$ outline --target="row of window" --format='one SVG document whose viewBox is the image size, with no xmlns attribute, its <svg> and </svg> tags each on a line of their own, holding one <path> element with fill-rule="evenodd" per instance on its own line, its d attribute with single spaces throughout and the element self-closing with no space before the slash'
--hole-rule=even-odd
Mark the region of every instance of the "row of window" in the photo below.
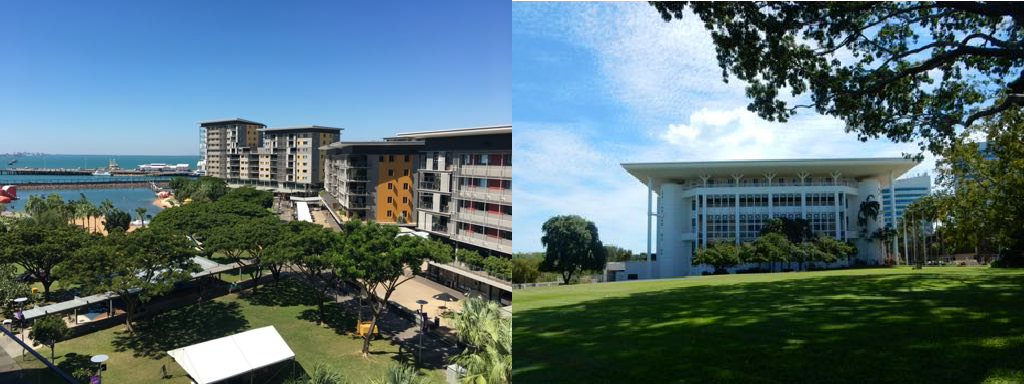
<svg viewBox="0 0 1024 384">
<path fill-rule="evenodd" d="M 834 178 L 830 176 L 825 177 L 806 177 L 802 183 L 800 177 L 794 177 L 790 178 L 784 177 L 779 177 L 773 178 L 770 184 L 772 186 L 795 186 L 817 184 L 832 184 Z M 768 186 L 769 182 L 767 178 L 761 177 L 756 178 L 741 178 L 739 185 L 746 186 L 757 186 L 761 185 Z M 721 178 L 719 179 L 711 179 L 707 180 L 707 186 L 723 186 L 721 185 L 733 186 L 737 184 L 734 178 Z M 699 179 L 694 179 L 695 185 L 703 185 L 703 180 Z M 846 181 L 840 177 L 839 182 Z"/>
<path fill-rule="evenodd" d="M 493 179 L 466 177 L 459 177 L 459 185 L 462 187 L 469 187 L 484 188 L 500 190 L 509 190 L 511 185 L 511 180 Z"/>
<path fill-rule="evenodd" d="M 388 196 L 386 201 L 387 201 L 388 204 L 393 204 L 394 200 L 392 196 Z M 402 197 L 402 204 L 407 204 L 408 202 L 408 197 Z"/>
<path fill-rule="evenodd" d="M 393 169 L 388 169 L 387 175 L 389 176 L 387 177 L 394 177 L 395 175 L 395 170 Z M 403 169 L 403 176 L 409 176 L 410 172 L 409 169 Z"/>
<path fill-rule="evenodd" d="M 395 188 L 392 182 L 388 182 L 387 187 L 390 190 L 394 190 Z M 403 190 L 408 190 L 409 188 L 409 184 L 407 183 L 403 183 Z"/>
<path fill-rule="evenodd" d="M 379 162 L 383 163 L 384 162 L 395 162 L 396 155 L 380 155 L 379 158 Z M 407 162 L 411 161 L 410 160 L 410 155 L 401 155 L 402 161 Z"/>
<path fill-rule="evenodd" d="M 463 154 L 461 157 L 461 165 L 481 165 L 504 166 L 511 166 L 511 154 Z"/>
<path fill-rule="evenodd" d="M 467 235 L 481 234 L 498 239 L 512 240 L 511 231 L 508 231 L 495 228 L 462 222 L 457 222 L 456 233 L 461 234 L 469 234 Z"/>
<path fill-rule="evenodd" d="M 707 215 L 707 238 L 730 238 L 735 237 L 737 222 L 735 215 Z M 766 214 L 742 214 L 738 221 L 738 228 L 741 238 L 755 238 L 769 221 L 770 217 Z M 833 235 L 836 229 L 836 215 L 828 213 L 808 214 L 806 218 L 810 223 L 811 229 L 815 234 L 822 233 Z M 702 216 L 698 215 L 690 221 L 695 233 L 700 234 L 701 230 L 700 221 Z M 800 218 L 799 214 L 780 214 L 773 217 L 786 217 L 792 219 Z M 844 222 L 844 214 L 840 211 L 839 222 Z"/>
<path fill-rule="evenodd" d="M 465 200 L 458 200 L 458 207 L 460 212 L 475 213 L 481 213 L 485 212 L 489 214 L 500 215 L 511 215 L 511 205 L 507 205 Z"/>
<path fill-rule="evenodd" d="M 805 194 L 806 206 L 831 206 L 835 205 L 835 194 L 829 193 L 810 193 Z M 708 208 L 715 208 L 736 207 L 738 198 L 734 195 L 709 195 L 706 199 Z M 759 195 L 739 195 L 738 202 L 740 207 L 768 207 L 769 197 L 766 193 Z M 800 194 L 773 194 L 771 197 L 771 206 L 801 206 L 801 200 L 802 198 Z M 702 207 L 700 198 L 696 198 L 692 200 L 691 209 L 695 210 Z M 840 203 L 844 202 L 843 194 L 839 194 Z"/>
</svg>

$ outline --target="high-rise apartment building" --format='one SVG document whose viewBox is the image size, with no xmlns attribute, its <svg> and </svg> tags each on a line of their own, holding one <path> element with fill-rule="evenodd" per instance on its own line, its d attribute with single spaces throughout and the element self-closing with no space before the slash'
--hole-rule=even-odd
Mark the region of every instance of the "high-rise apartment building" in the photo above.
<svg viewBox="0 0 1024 384">
<path fill-rule="evenodd" d="M 325 199 L 329 206 L 346 219 L 372 220 L 376 222 L 412 226 L 416 224 L 415 195 L 415 169 L 417 162 L 418 147 L 422 146 L 423 141 L 382 141 L 378 142 L 338 142 L 322 147 L 326 154 L 325 179 L 324 188 L 328 193 Z"/>
<path fill-rule="evenodd" d="M 907 206 L 921 198 L 931 193 L 931 177 L 927 174 L 895 180 L 893 190 L 888 187 L 881 189 L 881 194 L 886 198 L 882 199 L 881 210 L 884 217 L 886 227 L 894 228 L 902 217 L 904 211 Z M 923 225 L 930 228 L 930 223 L 924 223 Z"/>
<path fill-rule="evenodd" d="M 224 179 L 231 184 L 252 185 L 284 192 L 311 192 L 322 186 L 325 178 L 324 167 L 325 159 L 319 147 L 339 141 L 341 129 L 314 125 L 279 128 L 267 128 L 264 124 L 242 119 L 232 119 L 199 123 L 205 138 L 205 158 L 207 175 Z"/>
</svg>

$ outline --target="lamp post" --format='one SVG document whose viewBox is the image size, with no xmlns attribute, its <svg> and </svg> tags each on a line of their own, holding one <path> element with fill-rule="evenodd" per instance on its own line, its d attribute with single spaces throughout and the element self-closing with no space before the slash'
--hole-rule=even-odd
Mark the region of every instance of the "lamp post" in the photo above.
<svg viewBox="0 0 1024 384">
<path fill-rule="evenodd" d="M 423 306 L 428 303 L 426 300 L 419 299 L 416 303 L 420 305 L 419 313 L 418 316 L 420 325 L 419 342 L 419 347 L 417 353 L 417 360 L 418 365 L 421 361 L 422 355 L 422 344 L 423 334 L 425 330 L 426 324 L 423 314 Z"/>
</svg>

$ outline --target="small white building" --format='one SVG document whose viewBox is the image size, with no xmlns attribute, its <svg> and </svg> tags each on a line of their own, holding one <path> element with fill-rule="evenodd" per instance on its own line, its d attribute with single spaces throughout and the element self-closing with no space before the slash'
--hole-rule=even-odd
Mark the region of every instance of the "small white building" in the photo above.
<svg viewBox="0 0 1024 384">
<path fill-rule="evenodd" d="M 652 261 L 626 261 L 624 275 L 617 280 L 675 277 L 700 274 L 705 268 L 691 266 L 692 255 L 697 248 L 706 246 L 714 241 L 733 241 L 737 243 L 754 240 L 771 217 L 806 218 L 815 234 L 825 234 L 843 240 L 854 240 L 858 250 L 857 259 L 869 264 L 884 263 L 884 249 L 877 241 L 861 238 L 862 229 L 857 221 L 860 204 L 870 199 L 879 202 L 896 200 L 892 193 L 883 193 L 883 188 L 893 184 L 894 180 L 917 165 L 916 161 L 903 158 L 853 158 L 849 159 L 807 159 L 698 162 L 622 163 L 625 169 L 648 187 L 648 252 L 658 255 Z M 869 220 L 863 232 L 869 234 L 883 226 L 884 216 L 881 210 L 876 220 Z M 656 248 L 652 250 L 652 221 L 657 218 Z M 885 245 L 897 253 L 895 243 Z"/>
</svg>

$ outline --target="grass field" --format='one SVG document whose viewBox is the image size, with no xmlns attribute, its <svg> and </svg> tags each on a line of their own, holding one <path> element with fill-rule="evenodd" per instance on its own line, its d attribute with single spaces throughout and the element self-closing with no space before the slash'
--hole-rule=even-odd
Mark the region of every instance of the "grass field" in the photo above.
<svg viewBox="0 0 1024 384">
<path fill-rule="evenodd" d="M 785 382 L 879 382 L 920 383 L 951 382 L 1024 383 L 1024 272 L 980 267 L 891 268 L 812 272 L 732 275 L 530 288 L 515 292 L 513 382 Z"/>
<path fill-rule="evenodd" d="M 328 306 L 325 326 L 317 326 L 315 305 L 304 292 L 304 286 L 285 280 L 279 288 L 269 286 L 260 288 L 257 294 L 232 294 L 208 302 L 162 313 L 137 323 L 138 335 L 131 336 L 119 326 L 62 342 L 57 345 L 57 364 L 70 374 L 79 367 L 87 367 L 89 358 L 98 354 L 109 354 L 108 369 L 104 374 L 104 383 L 190 383 L 184 371 L 166 355 L 165 351 L 263 326 L 273 325 L 296 354 L 295 372 L 311 371 L 316 362 L 323 361 L 335 367 L 352 383 L 363 383 L 383 375 L 389 364 L 398 361 L 413 361 L 410 352 L 399 353 L 399 347 L 386 340 L 377 340 L 371 345 L 371 357 L 363 358 L 360 353 L 362 339 L 345 334 L 354 327 L 355 319 L 338 307 Z M 288 362 L 259 373 L 253 383 L 279 383 L 287 379 L 293 368 Z M 36 368 L 26 382 L 57 383 L 54 376 L 37 361 L 24 362 L 17 358 L 22 367 Z M 423 372 L 433 381 L 442 383 L 443 374 L 440 370 Z M 166 366 L 173 378 L 160 380 L 161 366 Z M 49 348 L 43 347 L 38 351 L 49 358 Z M 240 382 L 249 383 L 247 375 Z"/>
</svg>

